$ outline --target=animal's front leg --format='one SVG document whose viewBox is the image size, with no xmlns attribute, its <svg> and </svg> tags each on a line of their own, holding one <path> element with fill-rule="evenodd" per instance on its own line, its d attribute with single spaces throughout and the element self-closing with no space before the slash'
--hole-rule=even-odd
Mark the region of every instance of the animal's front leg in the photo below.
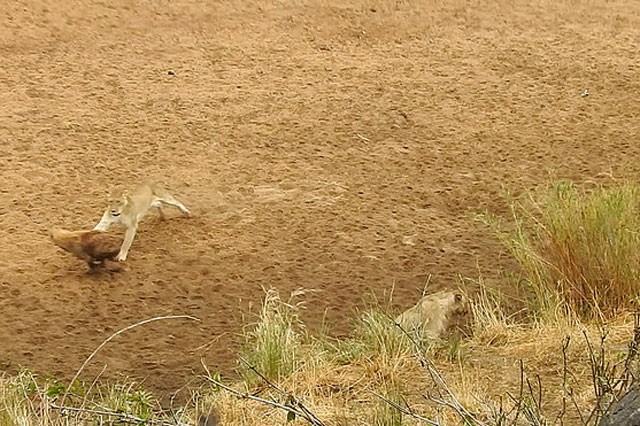
<svg viewBox="0 0 640 426">
<path fill-rule="evenodd" d="M 126 229 L 125 237 L 122 245 L 120 251 L 116 257 L 115 260 L 120 262 L 126 260 L 127 256 L 137 230 L 137 225 L 134 225 Z"/>
<path fill-rule="evenodd" d="M 93 228 L 94 230 L 103 231 L 107 231 L 110 226 L 113 222 L 109 219 L 111 218 L 109 210 L 105 211 L 99 223 Z"/>
</svg>

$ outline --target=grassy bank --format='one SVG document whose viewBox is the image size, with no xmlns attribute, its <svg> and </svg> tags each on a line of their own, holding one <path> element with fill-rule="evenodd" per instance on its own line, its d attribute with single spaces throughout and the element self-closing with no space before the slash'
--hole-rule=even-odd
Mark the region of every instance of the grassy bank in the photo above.
<svg viewBox="0 0 640 426">
<path fill-rule="evenodd" d="M 498 293 L 499 285 L 477 278 L 474 283 L 472 335 L 463 337 L 455 333 L 440 341 L 404 331 L 393 319 L 397 312 L 387 312 L 379 306 L 371 306 L 358 313 L 351 336 L 341 339 L 309 334 L 299 315 L 305 298 L 302 291 L 283 299 L 274 289 L 266 291 L 259 319 L 246 329 L 245 342 L 238 357 L 241 379 L 232 381 L 206 369 L 194 382 L 189 403 L 180 407 L 163 407 L 153 395 L 131 383 L 121 385 L 74 382 L 71 386 L 27 372 L 4 377 L 0 384 L 0 425 L 63 424 L 145 424 L 260 425 L 305 424 L 382 426 L 429 424 L 454 425 L 532 425 L 555 424 L 594 425 L 615 399 L 631 385 L 638 370 L 637 350 L 640 328 L 632 304 L 637 292 L 640 231 L 638 187 L 628 186 L 585 192 L 565 182 L 531 193 L 513 202 L 509 219 L 487 215 L 483 217 L 521 267 L 509 284 L 520 286 L 523 310 L 513 316 L 513 301 Z"/>
</svg>

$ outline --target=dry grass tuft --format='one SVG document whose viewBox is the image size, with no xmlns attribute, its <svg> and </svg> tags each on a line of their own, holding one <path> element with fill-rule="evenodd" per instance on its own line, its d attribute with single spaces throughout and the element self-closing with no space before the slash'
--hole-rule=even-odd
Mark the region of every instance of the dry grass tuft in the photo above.
<svg viewBox="0 0 640 426">
<path fill-rule="evenodd" d="M 585 319 L 603 319 L 610 318 L 630 307 L 639 289 L 640 269 L 640 187 L 630 184 L 609 188 L 600 188 L 590 191 L 584 191 L 569 183 L 561 182 L 549 186 L 537 193 L 529 193 L 526 199 L 511 203 L 512 222 L 507 224 L 485 215 L 486 221 L 492 225 L 521 266 L 530 296 L 532 311 L 544 321 L 573 320 L 576 316 Z"/>
<path fill-rule="evenodd" d="M 514 325 L 504 313 L 504 301 L 487 287 L 474 302 L 476 332 L 484 325 L 487 329 L 457 343 L 465 356 L 444 356 L 438 351 L 419 350 L 420 343 L 405 335 L 413 347 L 400 345 L 386 333 L 399 329 L 381 310 L 374 315 L 369 310 L 362 318 L 369 336 L 357 331 L 349 340 L 314 339 L 302 333 L 293 334 L 290 328 L 305 330 L 296 315 L 297 305 L 282 301 L 273 290 L 267 292 L 261 321 L 252 328 L 250 341 L 257 342 L 256 329 L 263 340 L 274 336 L 280 344 L 293 345 L 279 348 L 267 347 L 280 357 L 287 347 L 295 350 L 295 365 L 284 374 L 278 367 L 276 379 L 268 378 L 255 366 L 257 373 L 227 386 L 238 391 L 236 395 L 212 383 L 222 379 L 213 376 L 197 391 L 188 406 L 170 412 L 162 411 L 154 396 L 135 385 L 97 385 L 94 389 L 75 382 L 70 390 L 54 381 L 41 379 L 28 372 L 3 380 L 0 390 L 0 425 L 113 423 L 164 424 L 169 425 L 194 424 L 202 413 L 218 413 L 222 425 L 281 425 L 296 417 L 295 424 L 307 424 L 299 415 L 293 416 L 281 407 L 302 407 L 320 422 L 309 424 L 370 426 L 434 424 L 455 425 L 468 418 L 468 424 L 483 425 L 541 424 L 560 418 L 566 424 L 593 424 L 598 417 L 595 407 L 606 409 L 614 394 L 601 391 L 607 386 L 621 391 L 629 379 L 627 366 L 637 365 L 637 361 L 626 363 L 630 340 L 634 337 L 634 326 L 630 316 L 620 316 L 604 328 L 590 325 L 544 324 Z M 349 359 L 337 357 L 335 351 L 349 341 L 348 347 L 361 346 Z M 56 402 L 68 391 L 67 417 L 61 418 Z M 255 365 L 271 366 L 254 358 Z M 237 395 L 253 395 L 255 400 Z M 279 332 L 262 332 L 273 328 Z M 593 383 L 603 384 L 599 389 Z"/>
</svg>

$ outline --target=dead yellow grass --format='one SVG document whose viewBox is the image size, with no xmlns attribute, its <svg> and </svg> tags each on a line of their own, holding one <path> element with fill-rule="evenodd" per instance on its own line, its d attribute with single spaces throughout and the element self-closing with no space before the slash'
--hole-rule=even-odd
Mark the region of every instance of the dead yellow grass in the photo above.
<svg viewBox="0 0 640 426">
<path fill-rule="evenodd" d="M 470 339 L 462 344 L 459 358 L 453 361 L 436 356 L 432 360 L 458 401 L 476 415 L 478 420 L 492 424 L 491 408 L 498 409 L 501 399 L 505 411 L 515 404 L 508 396 L 519 397 L 523 376 L 525 380 L 523 393 L 528 393 L 526 379 L 531 381 L 534 396 L 541 392 L 541 414 L 549 420 L 555 419 L 565 407 L 564 424 L 582 424 L 577 409 L 585 417 L 596 403 L 592 381 L 588 342 L 599 351 L 602 330 L 599 326 L 548 326 L 532 328 L 516 328 L 490 345 L 484 340 Z M 306 360 L 303 368 L 279 383 L 279 387 L 301 399 L 305 405 L 328 425 L 375 425 L 376 408 L 382 401 L 375 394 L 388 394 L 390 390 L 405 398 L 415 412 L 432 419 L 439 419 L 442 425 L 457 424 L 458 418 L 454 412 L 427 400 L 424 395 L 437 395 L 437 389 L 429 373 L 414 356 L 401 356 L 392 363 L 364 359 L 340 367 L 317 356 L 312 361 Z M 260 424 L 267 425 L 280 425 L 287 416 L 282 411 L 254 402 L 237 399 L 226 393 L 216 392 L 206 396 L 206 403 L 213 404 L 221 410 L 225 425 Z M 606 326 L 605 352 L 610 360 L 618 360 L 626 351 L 633 334 L 633 319 L 626 314 Z M 568 378 L 564 379 L 563 347 L 569 338 L 569 344 L 565 352 Z M 414 420 L 406 416 L 402 424 L 414 424 Z M 266 388 L 261 391 L 263 396 L 274 395 Z M 573 401 L 567 398 L 568 389 L 573 393 Z"/>
<path fill-rule="evenodd" d="M 583 324 L 577 320 L 558 317 L 555 322 L 514 324 L 503 315 L 501 308 L 482 292 L 473 304 L 476 315 L 475 334 L 461 341 L 453 339 L 425 346 L 405 333 L 378 308 L 359 319 L 369 327 L 358 329 L 349 339 L 337 340 L 309 335 L 297 316 L 299 304 L 283 302 L 274 291 L 268 291 L 259 321 L 247 335 L 247 345 L 242 358 L 248 373 L 233 381 L 207 373 L 188 405 L 168 417 L 151 394 L 134 386 L 97 386 L 93 394 L 79 383 L 67 389 L 55 381 L 44 381 L 29 372 L 13 377 L 5 377 L 0 384 L 0 425 L 29 424 L 79 424 L 86 421 L 101 422 L 115 419 L 169 424 L 177 418 L 194 423 L 201 413 L 217 412 L 223 425 L 280 425 L 293 418 L 287 407 L 297 410 L 298 424 L 305 424 L 300 412 L 306 410 L 325 425 L 386 426 L 424 424 L 425 418 L 443 425 L 460 424 L 461 413 L 475 425 L 513 424 L 515 408 L 524 413 L 517 424 L 543 424 L 536 421 L 563 419 L 564 424 L 594 424 L 586 420 L 598 402 L 593 379 L 619 377 L 623 369 L 609 370 L 614 365 L 622 366 L 637 331 L 634 315 L 620 315 L 605 325 Z M 280 370 L 284 359 L 295 350 L 296 357 L 286 371 Z M 58 414 L 65 401 L 71 417 L 60 418 Z M 273 365 L 277 374 L 268 375 L 260 370 Z M 393 350 L 404 335 L 403 350 Z M 599 365 L 606 366 L 607 371 L 597 371 Z M 497 422 L 501 414 L 509 421 Z M 373 338 L 375 346 L 366 346 Z"/>
<path fill-rule="evenodd" d="M 502 327 L 495 328 L 499 338 L 490 338 L 492 330 L 488 329 L 480 337 L 472 337 L 462 342 L 453 358 L 437 352 L 429 357 L 446 382 L 448 388 L 460 404 L 468 409 L 481 424 L 496 424 L 493 412 L 501 408 L 507 412 L 516 404 L 510 397 L 521 399 L 529 393 L 535 397 L 540 396 L 539 415 L 553 421 L 564 410 L 564 424 L 583 424 L 580 415 L 585 416 L 591 411 L 596 402 L 592 381 L 590 354 L 603 349 L 608 359 L 614 362 L 623 359 L 634 332 L 633 317 L 625 314 L 603 327 L 574 325 Z M 429 400 L 428 396 L 449 401 L 423 364 L 420 356 L 405 354 L 392 358 L 359 357 L 341 365 L 335 362 L 333 354 L 317 341 L 310 340 L 302 347 L 300 363 L 294 372 L 272 383 L 286 394 L 294 396 L 327 425 L 398 425 L 398 417 L 378 395 L 404 405 L 404 401 L 420 416 L 439 421 L 441 425 L 459 424 L 459 417 L 454 411 Z M 286 412 L 263 403 L 240 398 L 212 385 L 206 385 L 196 396 L 179 418 L 195 420 L 200 412 L 218 411 L 222 425 L 282 425 L 287 417 Z M 24 378 L 5 377 L 0 388 L 0 424 L 57 424 L 60 420 L 42 405 L 55 405 L 55 398 L 47 398 L 44 394 L 34 397 L 32 383 Z M 286 404 L 288 397 L 279 394 L 266 383 L 252 382 L 249 389 L 244 382 L 229 383 L 225 379 L 226 384 L 241 392 Z M 402 425 L 425 424 L 406 415 L 402 419 Z M 568 391 L 573 394 L 573 399 L 567 399 Z M 602 346 L 603 329 L 606 338 Z M 528 390 L 527 379 L 533 388 Z M 302 419 L 295 424 L 306 424 Z M 569 344 L 562 355 L 568 338 Z M 48 412 L 46 418 L 39 417 Z"/>
</svg>

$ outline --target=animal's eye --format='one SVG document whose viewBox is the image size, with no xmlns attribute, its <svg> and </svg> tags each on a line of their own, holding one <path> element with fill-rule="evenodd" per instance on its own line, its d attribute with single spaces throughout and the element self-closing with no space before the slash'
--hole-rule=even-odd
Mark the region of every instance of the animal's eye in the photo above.
<svg viewBox="0 0 640 426">
<path fill-rule="evenodd" d="M 112 211 L 112 216 L 116 216 L 116 217 L 120 215 L 120 213 L 116 211 Z"/>
</svg>

